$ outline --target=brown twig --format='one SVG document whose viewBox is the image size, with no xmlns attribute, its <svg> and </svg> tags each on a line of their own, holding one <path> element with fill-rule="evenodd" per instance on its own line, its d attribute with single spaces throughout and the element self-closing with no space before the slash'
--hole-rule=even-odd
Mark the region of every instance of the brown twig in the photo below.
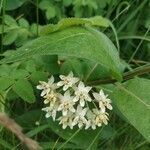
<svg viewBox="0 0 150 150">
<path fill-rule="evenodd" d="M 25 135 L 22 133 L 22 129 L 14 120 L 10 118 L 4 113 L 0 113 L 0 124 L 2 125 L 16 135 L 21 142 L 26 145 L 29 150 L 42 150 L 42 149 L 37 142 L 29 138 Z"/>
</svg>

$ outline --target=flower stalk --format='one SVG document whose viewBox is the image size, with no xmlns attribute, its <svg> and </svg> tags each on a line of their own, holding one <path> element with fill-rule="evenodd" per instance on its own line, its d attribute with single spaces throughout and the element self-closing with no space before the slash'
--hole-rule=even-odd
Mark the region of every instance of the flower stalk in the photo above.
<svg viewBox="0 0 150 150">
<path fill-rule="evenodd" d="M 123 75 L 123 81 L 121 82 L 123 82 L 130 79 L 134 78 L 136 76 L 142 75 L 146 74 L 150 72 L 150 64 L 146 65 L 145 65 L 141 67 L 139 67 L 131 71 L 125 72 Z M 87 85 L 91 85 L 94 86 L 102 84 L 107 84 L 119 82 L 115 79 L 109 78 L 105 78 L 107 79 L 100 79 L 92 81 L 87 82 Z"/>
</svg>

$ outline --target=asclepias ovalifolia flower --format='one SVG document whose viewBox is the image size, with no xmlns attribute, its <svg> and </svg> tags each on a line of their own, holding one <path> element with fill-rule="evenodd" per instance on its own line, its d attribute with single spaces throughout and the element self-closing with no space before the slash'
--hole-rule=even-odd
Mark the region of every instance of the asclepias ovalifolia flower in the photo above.
<svg viewBox="0 0 150 150">
<path fill-rule="evenodd" d="M 108 114 L 107 110 L 112 110 L 111 100 L 108 97 L 108 95 L 105 95 L 103 90 L 102 89 L 98 92 L 100 93 L 94 92 L 92 91 L 92 87 L 88 86 L 84 86 L 86 85 L 78 78 L 74 76 L 72 72 L 70 72 L 67 76 L 63 75 L 59 75 L 60 79 L 61 80 L 56 83 L 53 76 L 49 79 L 48 78 L 48 82 L 40 81 L 38 82 L 40 83 L 37 87 L 37 89 L 41 90 L 41 96 L 43 97 L 44 101 L 43 103 L 47 106 L 41 109 L 46 112 L 45 118 L 46 117 L 47 118 L 52 117 L 53 121 L 59 121 L 59 124 L 62 124 L 62 128 L 64 129 L 69 126 L 72 130 L 74 126 L 78 126 L 78 128 L 83 128 L 87 129 L 89 128 L 96 129 L 96 127 L 99 127 L 103 125 L 103 124 L 107 125 L 108 123 L 109 117 L 108 119 L 109 114 Z"/>
</svg>

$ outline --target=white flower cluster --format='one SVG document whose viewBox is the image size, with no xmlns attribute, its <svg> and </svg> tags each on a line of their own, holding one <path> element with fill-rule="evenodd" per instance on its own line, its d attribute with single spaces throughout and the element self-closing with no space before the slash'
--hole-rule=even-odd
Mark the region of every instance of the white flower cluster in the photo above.
<svg viewBox="0 0 150 150">
<path fill-rule="evenodd" d="M 40 85 L 37 86 L 37 89 L 42 90 L 41 95 L 44 99 L 44 104 L 47 104 L 47 107 L 41 109 L 46 112 L 45 118 L 53 117 L 53 121 L 58 120 L 60 125 L 61 123 L 64 130 L 68 125 L 72 130 L 75 125 L 78 125 L 79 128 L 83 127 L 87 129 L 91 127 L 92 129 L 96 129 L 96 126 L 102 126 L 103 122 L 106 126 L 108 123 L 108 115 L 109 115 L 106 111 L 107 109 L 112 110 L 111 101 L 104 93 L 101 89 L 99 93 L 93 92 L 91 91 L 92 87 L 86 86 L 85 86 L 83 82 L 79 80 L 79 78 L 74 77 L 72 72 L 70 72 L 68 76 L 60 75 L 60 79 L 62 80 L 56 83 L 54 82 L 54 78 L 52 75 L 51 78 L 47 81 L 49 82 L 40 81 Z"/>
</svg>

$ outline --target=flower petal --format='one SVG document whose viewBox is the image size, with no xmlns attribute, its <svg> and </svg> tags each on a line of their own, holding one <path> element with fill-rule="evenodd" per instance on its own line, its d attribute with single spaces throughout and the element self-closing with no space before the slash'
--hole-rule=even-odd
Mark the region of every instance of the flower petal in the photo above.
<svg viewBox="0 0 150 150">
<path fill-rule="evenodd" d="M 114 109 L 113 108 L 110 104 L 107 104 L 107 108 L 110 110 Z"/>
<path fill-rule="evenodd" d="M 66 116 L 68 111 L 67 110 L 63 110 L 62 112 L 63 116 Z"/>
<path fill-rule="evenodd" d="M 50 113 L 46 113 L 45 117 L 48 118 L 52 115 Z"/>
<path fill-rule="evenodd" d="M 47 99 L 45 99 L 44 102 L 44 104 L 48 104 L 50 101 Z"/>
<path fill-rule="evenodd" d="M 63 81 L 59 81 L 57 84 L 57 86 L 63 86 L 64 82 Z"/>
<path fill-rule="evenodd" d="M 80 104 L 83 108 L 85 106 L 85 102 L 84 99 L 80 99 Z"/>
<path fill-rule="evenodd" d="M 59 76 L 61 80 L 65 80 L 63 79 L 66 78 L 66 76 L 62 75 Z"/>
<path fill-rule="evenodd" d="M 41 85 L 37 85 L 36 88 L 40 90 L 42 90 L 44 87 Z"/>
<path fill-rule="evenodd" d="M 64 85 L 63 87 L 63 91 L 65 91 L 70 87 L 68 85 Z"/>
<path fill-rule="evenodd" d="M 42 98 L 47 92 L 45 91 L 47 90 L 43 90 L 41 93 Z"/>
<path fill-rule="evenodd" d="M 48 79 L 48 84 L 50 84 L 50 85 L 54 83 L 54 77 L 52 75 L 51 78 Z"/>
<path fill-rule="evenodd" d="M 101 99 L 100 95 L 97 93 L 93 93 L 94 98 L 98 101 Z"/>
<path fill-rule="evenodd" d="M 77 102 L 79 99 L 79 97 L 77 96 L 73 98 L 73 102 Z"/>
</svg>

